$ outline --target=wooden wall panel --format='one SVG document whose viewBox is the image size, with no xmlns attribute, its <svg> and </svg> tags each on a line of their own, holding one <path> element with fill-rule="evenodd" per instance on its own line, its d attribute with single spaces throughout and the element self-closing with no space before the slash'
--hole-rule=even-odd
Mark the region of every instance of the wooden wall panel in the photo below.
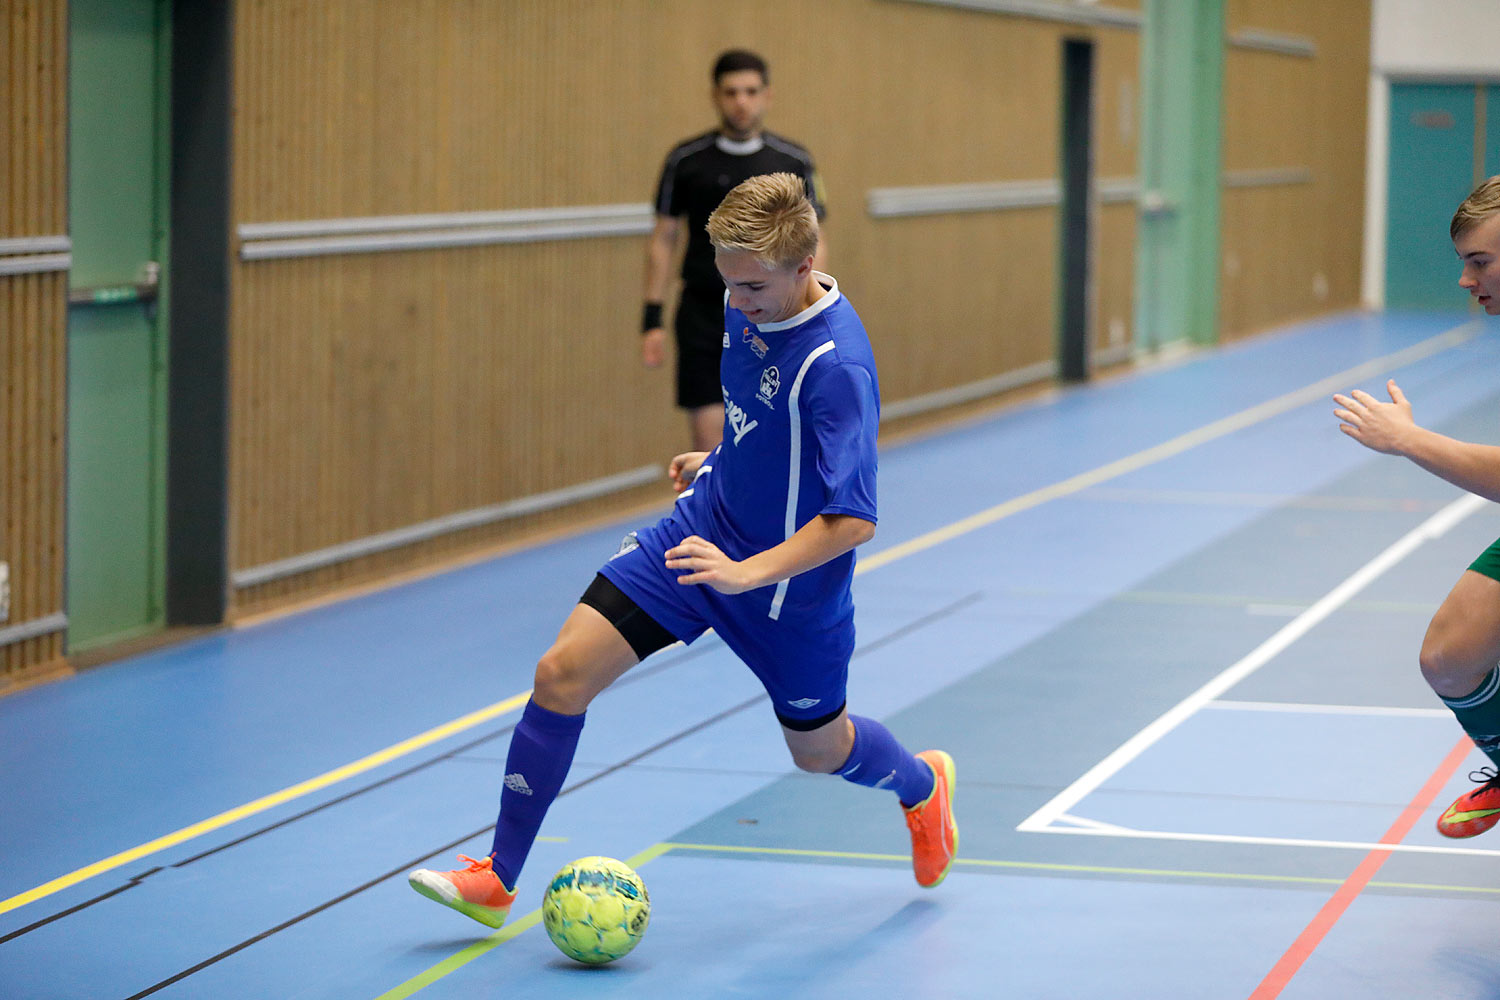
<svg viewBox="0 0 1500 1000">
<path fill-rule="evenodd" d="M 1329 310 L 1357 307 L 1363 210 L 1366 99 L 1370 10 L 1368 0 L 1344 0 L 1332 5 L 1310 5 L 1291 0 L 1231 0 L 1227 10 L 1229 37 L 1249 29 L 1310 40 L 1315 47 L 1312 56 L 1287 54 L 1231 45 L 1226 54 L 1224 137 L 1225 173 L 1303 168 L 1309 182 L 1225 189 L 1222 215 L 1221 334 L 1228 339 Z"/>
<path fill-rule="evenodd" d="M 47 618 L 63 611 L 64 469 L 66 274 L 55 272 L 0 275 L 0 559 L 10 563 L 11 599 L 9 622 L 0 622 L 0 628 Z M 0 239 L 66 234 L 66 4 L 61 0 L 6 0 L 0 6 L 0 137 Z M 62 633 L 52 634 L 0 646 L 0 689 L 61 664 Z"/>
</svg>

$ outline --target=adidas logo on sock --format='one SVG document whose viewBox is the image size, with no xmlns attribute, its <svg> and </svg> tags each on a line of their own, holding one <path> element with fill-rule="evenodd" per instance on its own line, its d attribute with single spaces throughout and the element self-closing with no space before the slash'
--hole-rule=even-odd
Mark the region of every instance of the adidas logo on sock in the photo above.
<svg viewBox="0 0 1500 1000">
<path fill-rule="evenodd" d="M 517 793 L 529 796 L 533 794 L 533 791 L 528 784 L 524 776 L 520 772 L 505 775 L 504 786 L 508 789 Z"/>
</svg>

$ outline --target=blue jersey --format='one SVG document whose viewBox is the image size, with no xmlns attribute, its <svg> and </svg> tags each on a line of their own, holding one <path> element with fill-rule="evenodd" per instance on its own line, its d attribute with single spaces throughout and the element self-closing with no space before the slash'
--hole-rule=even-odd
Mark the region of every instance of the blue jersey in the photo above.
<svg viewBox="0 0 1500 1000">
<path fill-rule="evenodd" d="M 731 558 L 739 561 L 781 543 L 819 514 L 849 515 L 876 522 L 877 435 L 880 403 L 875 361 L 862 322 L 831 276 L 815 275 L 827 292 L 812 306 L 783 322 L 756 325 L 726 303 L 721 373 L 725 418 L 722 444 L 708 457 L 691 487 L 679 496 L 674 516 L 693 531 L 714 542 Z M 855 558 L 852 551 L 780 584 L 747 593 L 755 612 L 776 620 L 786 614 L 831 625 L 852 617 L 850 589 Z"/>
</svg>

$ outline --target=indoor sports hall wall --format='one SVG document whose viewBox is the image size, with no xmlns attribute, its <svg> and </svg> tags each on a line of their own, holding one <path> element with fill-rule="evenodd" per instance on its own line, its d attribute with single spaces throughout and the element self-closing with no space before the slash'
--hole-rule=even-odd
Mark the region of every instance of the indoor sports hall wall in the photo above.
<svg viewBox="0 0 1500 1000">
<path fill-rule="evenodd" d="M 1370 44 L 1370 6 L 1366 0 L 1313 5 L 1297 0 L 1231 0 L 1227 5 L 1223 147 L 1220 298 L 1220 335 L 1226 339 L 1257 332 L 1280 323 L 1358 304 L 1364 193 L 1367 80 Z"/>
<path fill-rule="evenodd" d="M 0 562 L 7 563 L 10 588 L 8 614 L 0 622 L 0 630 L 10 629 L 11 641 L 0 645 L 0 679 L 28 667 L 60 662 L 63 650 L 63 547 L 65 516 L 64 427 L 68 242 L 66 172 L 67 12 L 65 0 L 29 0 L 0 7 L 0 135 L 5 141 L 0 147 Z"/>
<path fill-rule="evenodd" d="M 228 321 L 227 614 L 239 619 L 660 497 L 661 465 L 686 437 L 667 371 L 643 371 L 637 345 L 643 249 L 655 179 L 670 146 L 713 125 L 707 73 L 714 54 L 731 45 L 759 49 L 771 60 L 775 97 L 767 125 L 811 147 L 828 190 L 830 267 L 865 316 L 880 362 L 887 416 L 910 414 L 1052 377 L 1057 369 L 1061 116 L 1064 42 L 1092 43 L 1093 229 L 1087 333 L 1096 365 L 1129 359 L 1141 338 L 1135 329 L 1144 0 L 831 0 L 718 6 L 682 0 L 526 4 L 452 0 L 239 0 L 232 8 Z M 1225 0 L 1220 336 L 1238 336 L 1308 314 L 1356 305 L 1369 1 Z M 14 581 L 10 624 L 57 621 L 63 610 L 65 274 L 17 272 L 10 251 L 0 256 L 0 347 L 6 355 L 3 551 Z M 64 0 L 10 0 L 4 5 L 6 190 L 0 238 L 67 237 Z M 63 648 L 56 633 L 1 644 L 6 672 L 58 660 Z"/>
</svg>

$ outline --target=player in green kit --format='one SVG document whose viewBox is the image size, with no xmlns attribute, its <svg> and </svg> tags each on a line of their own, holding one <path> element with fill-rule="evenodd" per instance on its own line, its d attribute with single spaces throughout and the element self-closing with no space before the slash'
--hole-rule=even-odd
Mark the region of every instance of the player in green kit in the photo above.
<svg viewBox="0 0 1500 1000">
<path fill-rule="evenodd" d="M 1456 838 L 1476 836 L 1500 821 L 1500 655 L 1500 540 L 1483 552 L 1463 574 L 1431 620 L 1418 658 L 1424 678 L 1493 765 L 1473 774 L 1479 785 L 1453 802 L 1436 823 L 1440 834 Z M 1410 403 L 1393 379 L 1385 385 L 1391 401 L 1385 403 L 1360 390 L 1334 395 L 1341 431 L 1377 452 L 1404 456 L 1440 478 L 1491 501 L 1500 502 L 1500 447 L 1458 441 L 1415 424 Z M 1449 231 L 1462 266 L 1459 282 L 1490 315 L 1500 315 L 1500 179 L 1499 175 L 1482 183 L 1460 204 Z"/>
</svg>

